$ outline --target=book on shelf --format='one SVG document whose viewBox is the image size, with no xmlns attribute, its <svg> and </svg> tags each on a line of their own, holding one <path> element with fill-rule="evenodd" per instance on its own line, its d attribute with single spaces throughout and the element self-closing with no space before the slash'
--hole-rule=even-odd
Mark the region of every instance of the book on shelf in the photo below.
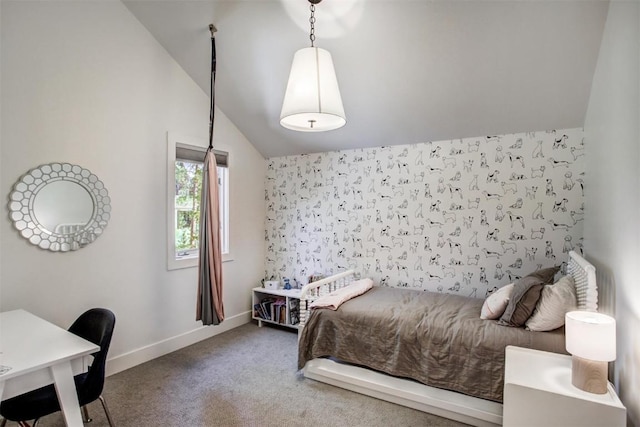
<svg viewBox="0 0 640 427">
<path fill-rule="evenodd" d="M 279 297 L 272 303 L 271 308 L 271 320 L 277 323 L 284 323 L 286 322 L 281 322 L 281 312 L 282 312 L 281 308 L 286 306 L 286 299 L 282 297 Z M 285 319 L 282 320 L 286 320 L 286 316 L 283 316 Z"/>
<path fill-rule="evenodd" d="M 273 321 L 273 322 L 286 324 L 286 299 L 283 297 L 265 297 L 260 300 L 260 302 L 254 305 L 254 312 L 255 316 L 267 320 Z"/>
<path fill-rule="evenodd" d="M 297 299 L 291 299 L 290 301 L 289 314 L 289 323 L 292 325 L 298 324 L 300 320 L 299 318 L 300 316 L 300 309 L 299 305 L 300 301 Z"/>
<path fill-rule="evenodd" d="M 275 300 L 274 298 L 262 298 L 259 303 L 254 305 L 254 310 L 259 317 L 266 320 L 272 320 L 271 311 L 271 306 Z"/>
<path fill-rule="evenodd" d="M 268 298 L 269 299 L 264 299 L 261 301 L 261 305 L 265 314 L 265 319 L 270 320 L 271 320 L 271 306 L 273 302 L 273 300 Z"/>
<path fill-rule="evenodd" d="M 266 316 L 262 307 L 261 304 L 255 304 L 254 307 L 254 317 L 259 317 L 265 319 L 266 319 Z"/>
</svg>

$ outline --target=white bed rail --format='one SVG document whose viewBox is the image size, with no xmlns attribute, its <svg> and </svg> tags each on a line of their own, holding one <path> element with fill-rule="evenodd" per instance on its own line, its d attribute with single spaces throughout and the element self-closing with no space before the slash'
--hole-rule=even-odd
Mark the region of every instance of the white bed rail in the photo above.
<svg viewBox="0 0 640 427">
<path fill-rule="evenodd" d="M 577 296 L 578 309 L 588 311 L 597 311 L 598 307 L 598 295 L 595 270 L 595 267 L 580 255 L 574 251 L 569 251 L 569 260 L 567 266 L 567 273 L 573 277 Z"/>
<path fill-rule="evenodd" d="M 347 286 L 357 278 L 354 270 L 347 270 L 308 284 L 303 287 L 301 291 L 300 302 L 300 315 L 299 332 L 301 332 L 305 325 L 309 309 L 309 304 L 320 297 L 328 294 L 340 288 Z"/>
</svg>

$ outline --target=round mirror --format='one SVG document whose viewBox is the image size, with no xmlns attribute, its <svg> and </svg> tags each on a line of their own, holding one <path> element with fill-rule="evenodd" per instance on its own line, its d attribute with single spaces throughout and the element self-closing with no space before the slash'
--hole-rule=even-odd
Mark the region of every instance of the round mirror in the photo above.
<svg viewBox="0 0 640 427">
<path fill-rule="evenodd" d="M 110 217 L 110 200 L 108 192 L 101 181 L 88 170 L 76 165 L 61 163 L 51 163 L 31 170 L 16 183 L 10 197 L 9 208 L 11 220 L 24 238 L 43 249 L 63 252 L 78 249 L 94 241 L 102 232 L 106 226 Z"/>
</svg>

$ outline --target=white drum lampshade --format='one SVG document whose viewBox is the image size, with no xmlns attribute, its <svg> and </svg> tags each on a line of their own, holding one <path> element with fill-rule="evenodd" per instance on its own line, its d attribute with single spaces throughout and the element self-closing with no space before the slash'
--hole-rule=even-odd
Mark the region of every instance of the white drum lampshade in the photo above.
<svg viewBox="0 0 640 427">
<path fill-rule="evenodd" d="M 566 312 L 565 321 L 566 349 L 572 356 L 572 384 L 582 390 L 593 393 L 602 394 L 607 393 L 607 362 L 615 360 L 616 356 L 616 324 L 614 318 L 597 312 L 579 311 Z"/>
<path fill-rule="evenodd" d="M 346 125 L 346 119 L 341 97 L 331 55 L 328 51 L 315 47 L 308 47 L 299 50 L 295 53 L 281 112 L 280 124 L 285 128 L 297 131 L 314 132 L 333 130 Z"/>
</svg>

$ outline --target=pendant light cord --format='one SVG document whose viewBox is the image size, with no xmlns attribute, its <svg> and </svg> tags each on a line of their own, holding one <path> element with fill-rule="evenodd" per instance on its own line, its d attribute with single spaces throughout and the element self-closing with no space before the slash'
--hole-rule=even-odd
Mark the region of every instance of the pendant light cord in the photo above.
<svg viewBox="0 0 640 427">
<path fill-rule="evenodd" d="M 311 13 L 309 21 L 310 23 L 310 35 L 311 47 L 314 47 L 315 37 L 315 24 L 316 20 L 315 15 L 315 6 L 312 2 L 310 5 L 310 9 Z"/>
<path fill-rule="evenodd" d="M 213 137 L 214 114 L 215 96 L 215 88 L 216 66 L 216 57 L 215 34 L 216 30 L 214 25 L 210 24 L 209 28 L 211 32 L 211 66 L 210 89 L 210 113 L 209 136 L 209 144 L 208 151 L 213 149 L 213 143 L 212 145 Z"/>
</svg>

